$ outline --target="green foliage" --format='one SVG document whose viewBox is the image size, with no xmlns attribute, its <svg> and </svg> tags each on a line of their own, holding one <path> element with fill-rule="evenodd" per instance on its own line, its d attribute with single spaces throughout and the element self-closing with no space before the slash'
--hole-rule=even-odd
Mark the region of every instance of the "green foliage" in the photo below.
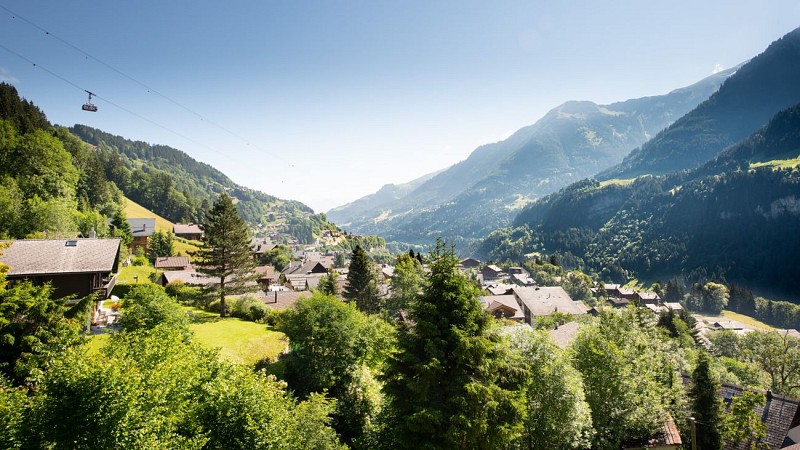
<svg viewBox="0 0 800 450">
<path fill-rule="evenodd" d="M 399 350 L 390 360 L 384 377 L 386 381 L 385 391 L 389 397 L 391 406 L 388 431 L 390 445 L 396 448 L 501 448 L 517 438 L 522 428 L 523 407 L 517 385 L 510 375 L 500 338 L 488 329 L 491 321 L 480 306 L 478 288 L 461 274 L 455 254 L 439 240 L 429 256 L 430 272 L 424 284 L 422 293 L 409 309 L 410 327 L 400 332 Z"/>
<path fill-rule="evenodd" d="M 347 276 L 347 284 L 343 295 L 346 300 L 353 302 L 362 311 L 368 313 L 376 313 L 382 309 L 381 300 L 378 295 L 374 270 L 374 265 L 372 261 L 363 249 L 358 244 L 353 251 Z"/>
<path fill-rule="evenodd" d="M 4 375 L 18 385 L 38 383 L 54 357 L 70 347 L 83 342 L 80 331 L 88 318 L 88 314 L 79 314 L 72 319 L 68 318 L 69 309 L 66 305 L 66 299 L 52 299 L 53 288 L 49 285 L 38 286 L 26 281 L 16 284 L 11 289 L 0 285 L 0 375 Z"/>
<path fill-rule="evenodd" d="M 593 439 L 592 448 L 603 449 L 617 449 L 625 440 L 650 436 L 659 426 L 678 398 L 675 388 L 676 367 L 667 348 L 662 346 L 654 328 L 643 321 L 637 308 L 622 310 L 603 309 L 598 323 L 582 327 L 572 346 L 575 355 L 574 364 L 583 377 L 586 399 L 591 409 L 592 421 L 596 433 Z"/>
<path fill-rule="evenodd" d="M 336 271 L 330 270 L 319 282 L 318 286 L 318 290 L 322 292 L 323 294 L 331 296 L 336 296 L 339 294 L 338 291 L 337 281 L 338 275 Z"/>
<path fill-rule="evenodd" d="M 721 284 L 712 282 L 702 284 L 696 283 L 685 297 L 687 307 L 694 310 L 705 312 L 711 314 L 720 314 L 728 303 L 729 296 L 729 292 L 727 287 Z"/>
<path fill-rule="evenodd" d="M 156 230 L 149 239 L 148 244 L 148 258 L 151 262 L 155 262 L 157 258 L 174 256 L 173 236 L 171 232 Z"/>
<path fill-rule="evenodd" d="M 533 332 L 522 330 L 516 330 L 510 333 L 512 351 L 522 359 L 518 362 L 526 368 L 524 388 L 526 413 L 523 433 L 519 440 L 519 447 L 527 450 L 544 449 L 579 449 L 588 447 L 593 433 L 591 412 L 585 400 L 583 383 L 580 373 L 572 367 L 568 356 L 552 342 L 546 332 Z"/>
<path fill-rule="evenodd" d="M 239 216 L 230 197 L 223 192 L 207 213 L 202 224 L 204 234 L 201 247 L 195 254 L 196 259 L 194 263 L 197 271 L 210 277 L 219 279 L 219 283 L 209 284 L 205 288 L 209 293 L 213 292 L 218 294 L 220 301 L 220 314 L 223 318 L 227 314 L 226 295 L 237 294 L 242 294 L 253 288 L 247 284 L 254 282 L 257 276 L 253 271 L 255 264 L 250 252 L 250 233 L 246 224 Z"/>
<path fill-rule="evenodd" d="M 690 396 L 692 400 L 692 409 L 696 424 L 698 448 L 707 449 L 722 449 L 721 427 L 722 421 L 722 405 L 718 393 L 720 386 L 718 379 L 711 369 L 711 360 L 706 353 L 700 352 L 697 365 L 692 374 L 692 386 L 690 392 Z"/>
<path fill-rule="evenodd" d="M 109 344 L 103 348 L 104 357 L 89 362 L 81 352 L 71 350 L 57 360 L 40 393 L 34 399 L 27 423 L 27 447 L 84 449 L 105 448 L 268 448 L 290 449 L 339 447 L 335 434 L 327 425 L 330 404 L 320 397 L 299 403 L 287 396 L 280 385 L 271 379 L 243 368 L 219 362 L 216 355 L 190 342 L 179 330 L 161 325 L 149 330 L 113 335 Z"/>
<path fill-rule="evenodd" d="M 278 316 L 276 329 L 286 334 L 289 338 L 292 350 L 282 359 L 285 364 L 284 376 L 292 390 L 303 398 L 313 393 L 327 392 L 338 401 L 334 421 L 335 427 L 347 442 L 360 438 L 369 429 L 369 425 L 379 411 L 381 399 L 377 388 L 370 388 L 375 382 L 370 371 L 379 369 L 387 355 L 395 346 L 391 327 L 376 316 L 366 316 L 351 304 L 346 304 L 335 298 L 316 292 L 311 297 L 300 299 L 293 308 L 283 312 Z"/>
<path fill-rule="evenodd" d="M 142 256 L 132 256 L 131 259 L 131 265 L 139 267 L 143 267 L 148 265 L 148 261 L 146 257 Z"/>
<path fill-rule="evenodd" d="M 0 448 L 9 449 L 14 449 L 21 448 L 23 438 L 22 431 L 22 426 L 24 423 L 24 415 L 29 406 L 25 388 L 15 387 L 2 375 L 0 375 Z"/>
<path fill-rule="evenodd" d="M 162 324 L 187 332 L 188 320 L 185 312 L 174 298 L 170 297 L 161 286 L 153 284 L 140 284 L 133 287 L 122 300 L 121 307 L 121 316 L 120 323 L 124 331 L 148 330 Z"/>
<path fill-rule="evenodd" d="M 403 253 L 398 256 L 391 282 L 391 297 L 388 307 L 388 313 L 393 314 L 399 311 L 407 310 L 412 302 L 415 301 L 421 290 L 424 277 L 424 271 L 422 265 L 418 259 L 409 254 Z"/>
<path fill-rule="evenodd" d="M 768 374 L 770 382 L 770 388 L 773 392 L 794 397 L 800 394 L 800 340 L 785 333 L 775 332 L 764 333 L 760 332 L 750 332 L 741 339 L 740 344 L 744 351 L 744 359 L 757 364 Z"/>
<path fill-rule="evenodd" d="M 285 245 L 279 245 L 274 248 L 264 253 L 261 259 L 261 264 L 266 265 L 272 265 L 276 271 L 282 271 L 289 263 L 293 257 L 293 253 L 291 248 Z"/>
<path fill-rule="evenodd" d="M 761 440 L 766 438 L 766 432 L 767 426 L 762 420 L 755 410 L 758 407 L 764 407 L 766 400 L 764 394 L 754 392 L 746 390 L 741 395 L 734 398 L 731 403 L 729 412 L 724 415 L 721 427 L 723 431 L 725 441 L 732 443 L 740 443 L 749 442 L 749 450 L 769 450 L 770 446 Z"/>
<path fill-rule="evenodd" d="M 256 297 L 248 295 L 243 295 L 236 299 L 231 304 L 231 309 L 230 314 L 231 316 L 254 322 L 258 322 L 263 323 L 272 310 L 264 304 L 262 300 Z"/>
</svg>

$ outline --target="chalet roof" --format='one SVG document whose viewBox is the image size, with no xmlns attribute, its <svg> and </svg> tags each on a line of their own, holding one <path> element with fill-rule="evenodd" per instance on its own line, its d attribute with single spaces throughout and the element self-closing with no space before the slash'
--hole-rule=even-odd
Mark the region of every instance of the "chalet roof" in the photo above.
<svg viewBox="0 0 800 450">
<path fill-rule="evenodd" d="M 128 218 L 127 221 L 131 229 L 131 232 L 134 237 L 147 237 L 152 236 L 155 230 L 155 226 L 156 218 Z"/>
<path fill-rule="evenodd" d="M 563 313 L 577 315 L 587 314 L 587 310 L 585 306 L 582 302 L 573 301 L 562 287 L 557 286 L 553 287 L 513 287 L 514 294 L 518 299 L 530 312 L 531 316 L 535 317 L 542 316 L 548 316 L 557 311 Z"/>
<path fill-rule="evenodd" d="M 678 302 L 664 302 L 663 305 L 664 306 L 669 309 L 675 311 L 683 310 L 684 309 L 682 305 Z"/>
<path fill-rule="evenodd" d="M 185 270 L 165 271 L 160 274 L 164 285 L 177 281 L 183 282 L 187 284 L 198 285 L 210 285 L 218 282 L 218 278 L 212 278 L 200 273 L 193 269 L 189 269 Z"/>
<path fill-rule="evenodd" d="M 171 257 L 158 257 L 155 261 L 155 268 L 157 269 L 177 267 L 181 267 L 185 268 L 190 266 L 189 258 L 186 256 L 173 256 Z"/>
<path fill-rule="evenodd" d="M 250 247 L 253 253 L 262 254 L 275 248 L 276 246 L 270 238 L 252 238 L 250 243 Z"/>
<path fill-rule="evenodd" d="M 470 268 L 479 266 L 481 262 L 479 260 L 472 258 L 464 258 L 466 259 L 462 259 L 459 263 L 462 267 Z"/>
<path fill-rule="evenodd" d="M 638 295 L 641 300 L 660 300 L 660 298 L 657 293 L 653 292 L 637 292 Z"/>
<path fill-rule="evenodd" d="M 254 272 L 258 274 L 260 279 L 277 279 L 274 267 L 270 265 L 265 265 L 263 266 L 258 266 L 254 268 Z"/>
<path fill-rule="evenodd" d="M 491 264 L 493 265 L 488 265 L 483 268 L 488 270 L 489 271 L 497 273 L 502 273 L 502 269 L 496 265 L 495 265 Z"/>
<path fill-rule="evenodd" d="M 278 310 L 287 308 L 292 306 L 301 298 L 310 297 L 310 292 L 306 291 L 299 292 L 297 291 L 268 291 L 270 292 L 259 291 L 255 296 L 260 299 L 270 308 Z"/>
<path fill-rule="evenodd" d="M 203 234 L 203 232 L 199 225 L 191 223 L 186 224 L 178 223 L 173 224 L 173 233 L 177 235 L 182 234 Z"/>
<path fill-rule="evenodd" d="M 10 266 L 8 276 L 17 276 L 109 272 L 115 271 L 118 263 L 120 244 L 120 238 L 109 238 L 107 239 L 60 239 L 3 241 L 11 243 L 10 247 L 0 250 L 0 262 Z"/>
<path fill-rule="evenodd" d="M 553 330 L 549 330 L 550 337 L 552 338 L 556 345 L 563 349 L 569 346 L 572 341 L 577 337 L 578 332 L 581 327 L 580 323 L 573 321 L 559 326 Z"/>
<path fill-rule="evenodd" d="M 497 285 L 493 285 L 486 287 L 486 291 L 487 291 L 493 295 L 507 295 L 511 294 L 513 289 L 514 285 L 508 284 L 499 284 Z"/>
<path fill-rule="evenodd" d="M 678 429 L 672 417 L 668 416 L 663 422 L 661 426 L 654 435 L 644 439 L 629 441 L 623 444 L 623 449 L 645 449 L 652 448 L 657 449 L 676 448 L 680 448 L 683 443 Z"/>
<path fill-rule="evenodd" d="M 481 298 L 481 302 L 486 310 L 489 312 L 493 312 L 498 309 L 504 309 L 514 311 L 514 314 L 509 318 L 514 319 L 524 319 L 524 315 L 514 295 L 497 295 L 485 296 Z"/>
<path fill-rule="evenodd" d="M 306 275 L 314 273 L 319 274 L 323 274 L 327 273 L 327 269 L 319 261 L 310 261 L 303 263 L 294 261 L 287 265 L 281 273 L 284 275 Z"/>
</svg>

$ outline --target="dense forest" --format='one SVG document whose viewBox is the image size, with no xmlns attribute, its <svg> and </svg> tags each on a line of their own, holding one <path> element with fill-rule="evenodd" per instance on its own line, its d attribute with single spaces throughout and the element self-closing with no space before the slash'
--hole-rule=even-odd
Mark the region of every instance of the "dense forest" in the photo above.
<svg viewBox="0 0 800 450">
<path fill-rule="evenodd" d="M 645 176 L 629 182 L 603 183 L 593 180 L 582 181 L 544 199 L 521 213 L 512 227 L 495 232 L 481 244 L 482 253 L 497 260 L 519 260 L 531 252 L 562 253 L 605 280 L 625 281 L 636 277 L 653 280 L 683 275 L 693 280 L 711 277 L 747 285 L 762 292 L 782 296 L 799 294 L 796 281 L 800 274 L 794 261 L 800 248 L 796 233 L 799 225 L 800 173 L 796 168 L 800 147 L 800 106 L 795 106 L 776 115 L 765 127 L 700 168 L 664 176 Z"/>
</svg>

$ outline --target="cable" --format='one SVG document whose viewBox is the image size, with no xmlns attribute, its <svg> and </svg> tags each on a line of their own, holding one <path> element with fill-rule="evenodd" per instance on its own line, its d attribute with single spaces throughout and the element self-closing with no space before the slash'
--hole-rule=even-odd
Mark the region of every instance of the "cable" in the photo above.
<svg viewBox="0 0 800 450">
<path fill-rule="evenodd" d="M 175 105 L 194 115 L 202 121 L 206 122 L 216 127 L 241 141 L 246 145 L 251 147 L 263 153 L 269 153 L 252 144 L 248 140 L 197 112 L 131 76 L 87 52 L 66 40 L 52 33 L 40 26 L 2 5 L 0 5 L 0 9 L 4 10 L 12 15 L 12 19 L 19 19 L 38 30 L 55 39 L 67 46 L 122 76 L 144 88 L 150 93 L 155 94 Z M 139 115 L 126 110 L 126 111 L 152 123 L 155 123 Z M 293 165 L 285 161 L 288 166 L 293 167 Z M 182 136 L 192 142 L 197 142 Z M 117 105 L 113 105 L 121 109 L 125 110 Z M 198 144 L 208 148 L 202 144 Z M 163 126 L 156 124 L 163 128 Z"/>
<path fill-rule="evenodd" d="M 188 141 L 205 148 L 211 151 L 230 158 L 230 156 L 205 144 L 199 142 L 193 139 L 137 113 L 93 92 L 92 95 L 119 109 L 143 120 L 167 131 Z M 23 60 L 31 64 L 35 67 L 68 84 L 84 92 L 90 92 L 66 78 L 39 64 L 19 53 L 0 43 L 1 48 Z"/>
</svg>

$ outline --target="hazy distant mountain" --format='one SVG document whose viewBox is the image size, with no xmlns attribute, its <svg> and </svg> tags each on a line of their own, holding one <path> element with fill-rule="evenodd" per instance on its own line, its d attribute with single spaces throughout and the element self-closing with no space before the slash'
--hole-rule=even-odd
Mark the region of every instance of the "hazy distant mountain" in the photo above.
<svg viewBox="0 0 800 450">
<path fill-rule="evenodd" d="M 595 180 L 583 180 L 537 202 L 518 216 L 513 227 L 493 232 L 480 246 L 479 256 L 496 260 L 521 259 L 524 254 L 537 251 L 562 254 L 566 261 L 582 261 L 585 270 L 598 272 L 604 280 L 622 281 L 637 278 L 644 281 L 667 280 L 675 276 L 686 276 L 690 281 L 708 278 L 740 283 L 771 295 L 796 297 L 800 290 L 796 281 L 800 275 L 796 260 L 800 247 L 797 232 L 800 225 L 800 110 L 800 104 L 776 114 L 768 124 L 700 168 L 666 175 L 641 177 L 632 183 L 600 183 Z"/>
<path fill-rule="evenodd" d="M 691 86 L 675 90 L 665 95 L 641 98 L 605 105 L 588 102 L 568 102 L 552 110 L 536 123 L 519 130 L 506 140 L 477 148 L 467 159 L 447 169 L 400 186 L 387 185 L 377 193 L 328 212 L 328 218 L 353 232 L 378 235 L 396 243 L 429 244 L 440 235 L 464 250 L 467 244 L 488 234 L 491 230 L 507 225 L 519 209 L 535 199 L 620 162 L 624 156 L 709 97 L 735 69 L 711 76 Z"/>
<path fill-rule="evenodd" d="M 677 170 L 696 167 L 714 158 L 720 151 L 746 137 L 765 124 L 776 112 L 789 107 L 800 101 L 800 27 L 773 43 L 762 53 L 743 66 L 723 84 L 719 91 L 640 148 L 632 152 L 621 164 L 600 174 L 598 179 L 629 178 L 644 174 L 662 174 Z"/>
</svg>

